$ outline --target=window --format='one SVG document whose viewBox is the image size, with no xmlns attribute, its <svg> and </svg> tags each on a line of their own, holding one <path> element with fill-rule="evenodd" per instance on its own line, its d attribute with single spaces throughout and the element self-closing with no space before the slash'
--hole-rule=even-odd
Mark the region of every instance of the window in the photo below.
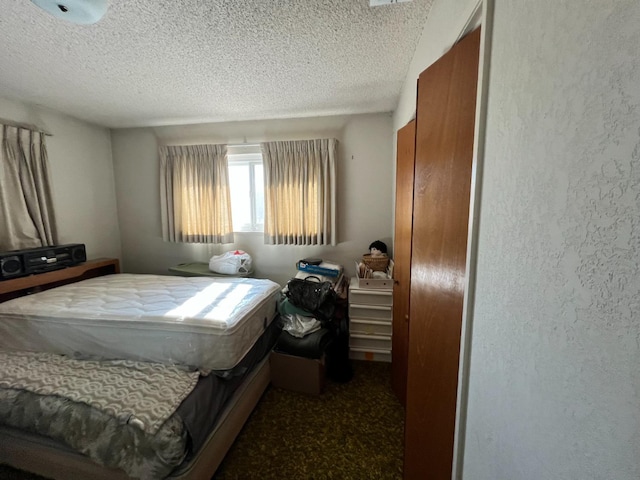
<svg viewBox="0 0 640 480">
<path fill-rule="evenodd" d="M 264 188 L 263 165 L 262 157 L 259 146 L 230 146 L 228 153 L 228 168 L 232 215 L 233 227 L 234 232 L 262 232 L 264 227 Z"/>
</svg>

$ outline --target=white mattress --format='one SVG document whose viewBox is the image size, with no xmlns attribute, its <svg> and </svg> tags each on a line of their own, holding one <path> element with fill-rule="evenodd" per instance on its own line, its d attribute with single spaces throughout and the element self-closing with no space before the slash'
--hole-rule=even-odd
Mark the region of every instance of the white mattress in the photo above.
<svg viewBox="0 0 640 480">
<path fill-rule="evenodd" d="M 207 371 L 231 369 L 240 361 L 274 318 L 280 286 L 269 280 L 243 278 L 193 277 L 127 274 L 117 274 L 90 279 L 0 303 L 0 349 L 43 351 L 81 357 L 85 356 L 139 360 L 184 365 Z"/>
</svg>

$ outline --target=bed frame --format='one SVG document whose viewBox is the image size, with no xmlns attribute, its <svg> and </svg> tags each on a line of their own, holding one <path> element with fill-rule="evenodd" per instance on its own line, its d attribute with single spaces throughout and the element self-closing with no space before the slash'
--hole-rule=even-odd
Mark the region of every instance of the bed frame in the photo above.
<svg viewBox="0 0 640 480">
<path fill-rule="evenodd" d="M 0 427 L 0 462 L 16 468 L 59 480 L 84 480 L 88 478 L 103 480 L 126 480 L 130 478 L 122 470 L 103 467 L 86 456 L 72 450 L 60 443 L 41 436 L 8 427 Z M 209 436 L 205 444 L 191 461 L 178 467 L 168 478 L 174 480 L 198 480 L 212 477 L 271 381 L 269 358 L 268 355 L 233 395 L 221 415 L 216 426 Z M 96 259 L 73 267 L 11 280 L 0 281 L 0 302 L 20 296 L 88 278 L 120 272 L 118 259 Z"/>
</svg>

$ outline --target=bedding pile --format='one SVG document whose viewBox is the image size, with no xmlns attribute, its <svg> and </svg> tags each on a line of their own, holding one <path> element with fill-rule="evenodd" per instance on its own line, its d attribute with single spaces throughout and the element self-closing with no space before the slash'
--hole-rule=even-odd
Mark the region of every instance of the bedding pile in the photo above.
<svg viewBox="0 0 640 480">
<path fill-rule="evenodd" d="M 175 412 L 178 406 L 195 387 L 199 377 L 198 372 L 189 372 L 173 366 L 126 361 L 80 361 L 53 354 L 28 352 L 0 352 L 0 424 L 29 431 L 55 439 L 88 456 L 105 466 L 122 469 L 134 478 L 149 479 L 163 478 L 182 462 L 187 452 L 188 433 L 182 420 Z"/>
<path fill-rule="evenodd" d="M 130 361 L 81 361 L 54 354 L 34 352 L 0 352 L 0 388 L 7 389 L 23 390 L 42 395 L 54 395 L 85 404 L 113 416 L 122 423 L 130 423 L 153 435 L 194 388 L 199 378 L 198 372 L 189 372 L 174 366 Z"/>
<path fill-rule="evenodd" d="M 76 451 L 88 456 L 101 465 L 114 468 L 120 468 L 133 478 L 148 480 L 164 478 L 182 462 L 188 451 L 188 434 L 182 421 L 178 415 L 171 416 L 162 426 L 155 435 L 151 436 L 132 424 L 122 424 L 115 418 L 81 403 L 73 402 L 61 397 L 44 396 L 25 391 L 0 389 L 0 423 L 29 432 L 46 436 L 67 445 Z"/>
</svg>

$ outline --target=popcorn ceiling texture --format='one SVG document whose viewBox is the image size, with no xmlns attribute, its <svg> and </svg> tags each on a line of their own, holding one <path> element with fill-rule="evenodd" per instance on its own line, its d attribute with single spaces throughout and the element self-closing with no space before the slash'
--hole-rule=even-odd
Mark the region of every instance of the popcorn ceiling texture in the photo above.
<svg viewBox="0 0 640 480">
<path fill-rule="evenodd" d="M 40 104 L 88 121 L 111 127 L 120 127 L 378 112 L 393 111 L 432 0 L 416 0 L 391 6 L 370 8 L 367 0 L 267 0 L 245 1 L 229 0 L 160 2 L 155 0 L 112 1 L 104 18 L 96 25 L 82 26 L 54 18 L 28 1 L 4 2 L 0 19 L 2 46 L 0 50 L 0 95 L 30 103 Z"/>
<path fill-rule="evenodd" d="M 592 2 L 587 9 L 578 2 L 496 0 L 489 92 L 484 175 L 480 222 L 475 315 L 473 325 L 464 478 L 475 480 L 603 479 L 632 480 L 640 478 L 640 229 L 640 28 L 640 4 L 635 0 Z"/>
</svg>

